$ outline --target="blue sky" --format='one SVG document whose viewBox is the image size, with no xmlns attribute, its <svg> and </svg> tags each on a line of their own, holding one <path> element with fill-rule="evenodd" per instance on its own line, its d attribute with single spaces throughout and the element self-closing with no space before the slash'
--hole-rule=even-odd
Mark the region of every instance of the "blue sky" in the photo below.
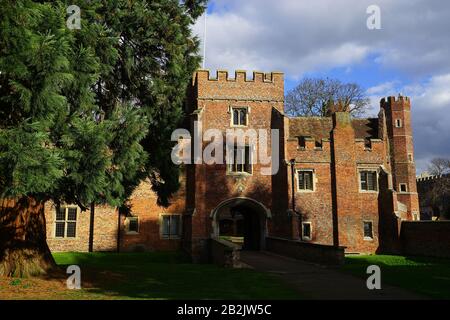
<svg viewBox="0 0 450 320">
<path fill-rule="evenodd" d="M 398 82 L 407 82 L 407 77 L 402 71 L 389 68 L 384 68 L 383 66 L 376 62 L 377 55 L 373 54 L 368 56 L 362 61 L 358 63 L 345 66 L 332 67 L 321 70 L 316 70 L 309 72 L 307 72 L 303 75 L 310 77 L 326 77 L 335 78 L 345 82 L 355 82 L 361 85 L 363 88 L 368 89 L 388 80 Z M 285 86 L 286 91 L 290 90 L 298 84 L 298 80 L 292 79 L 287 79 Z"/>
<path fill-rule="evenodd" d="M 356 82 L 365 89 L 372 102 L 371 116 L 379 111 L 379 100 L 385 96 L 403 94 L 411 97 L 416 160 L 419 173 L 425 170 L 430 160 L 436 157 L 450 157 L 450 28 L 450 3 L 439 0 L 314 0 L 210 0 L 208 7 L 206 43 L 206 68 L 212 71 L 219 69 L 238 70 L 281 71 L 285 73 L 286 91 L 292 89 L 304 76 L 337 78 L 345 82 Z M 369 30 L 366 23 L 369 16 L 366 9 L 375 2 L 380 9 L 381 30 Z M 193 29 L 203 41 L 204 20 L 202 16 Z"/>
</svg>

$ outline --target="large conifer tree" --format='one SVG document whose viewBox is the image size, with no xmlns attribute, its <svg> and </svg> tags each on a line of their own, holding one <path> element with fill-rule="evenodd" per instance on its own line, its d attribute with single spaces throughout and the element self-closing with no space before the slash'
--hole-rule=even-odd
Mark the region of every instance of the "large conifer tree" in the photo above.
<svg viewBox="0 0 450 320">
<path fill-rule="evenodd" d="M 170 162 L 170 134 L 179 122 L 187 85 L 199 63 L 197 39 L 191 35 L 191 25 L 204 9 L 204 0 L 112 1 L 78 1 L 77 5 L 81 8 L 81 29 L 69 30 L 66 25 L 66 9 L 73 1 L 0 0 L 0 124 L 0 274 L 22 276 L 46 273 L 55 266 L 46 243 L 45 230 L 44 203 L 48 201 L 74 203 L 85 209 L 92 203 L 106 203 L 117 207 L 124 202 L 138 183 L 146 177 L 150 178 L 161 204 L 167 204 L 168 198 L 178 187 L 177 168 Z"/>
</svg>

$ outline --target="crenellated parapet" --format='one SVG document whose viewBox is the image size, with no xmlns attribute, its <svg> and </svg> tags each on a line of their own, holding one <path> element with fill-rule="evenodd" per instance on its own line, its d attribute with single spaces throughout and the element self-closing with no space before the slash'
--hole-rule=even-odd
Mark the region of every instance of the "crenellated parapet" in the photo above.
<svg viewBox="0 0 450 320">
<path fill-rule="evenodd" d="M 297 143 L 297 150 L 302 151 L 329 151 L 330 149 L 330 139 L 328 138 L 317 139 L 313 137 L 307 136 L 301 136 L 303 137 L 298 137 L 296 141 Z"/>
<path fill-rule="evenodd" d="M 410 98 L 406 96 L 398 95 L 400 96 L 394 97 L 396 96 L 392 96 L 386 97 L 381 99 L 381 104 L 397 102 L 406 102 L 410 103 Z"/>
<path fill-rule="evenodd" d="M 383 140 L 379 139 L 355 139 L 355 143 L 357 150 L 361 151 L 362 150 L 367 151 L 371 151 L 379 153 L 383 152 L 384 144 Z"/>
<path fill-rule="evenodd" d="M 400 96 L 394 97 L 396 96 L 391 96 L 383 98 L 380 102 L 381 108 L 386 109 L 392 109 L 393 111 L 402 110 L 410 110 L 411 105 L 411 101 L 409 97 L 398 95 Z"/>
<path fill-rule="evenodd" d="M 385 144 L 383 140 L 379 139 L 375 139 L 355 139 L 355 149 L 356 159 L 358 163 L 373 164 L 378 166 L 384 164 L 386 160 Z"/>
<path fill-rule="evenodd" d="M 418 183 L 422 182 L 426 182 L 437 181 L 444 178 L 450 178 L 450 174 L 442 175 L 432 175 L 421 177 L 417 177 L 416 180 Z"/>
<path fill-rule="evenodd" d="M 251 82 L 270 83 L 274 83 L 278 81 L 283 81 L 283 72 L 271 72 L 267 73 L 259 71 L 253 71 L 253 76 L 250 80 L 247 76 L 247 70 L 236 70 L 233 77 L 231 77 L 229 71 L 225 70 L 217 70 L 215 77 L 211 77 L 211 72 L 208 70 L 201 69 L 196 72 L 197 76 L 206 77 L 210 81 L 217 81 L 240 82 Z"/>
<path fill-rule="evenodd" d="M 209 70 L 197 70 L 193 77 L 194 84 L 197 88 L 197 97 L 201 100 L 225 100 L 248 101 L 266 101 L 284 103 L 284 74 L 280 72 L 273 72 L 267 73 L 254 71 L 252 78 L 247 77 L 247 72 L 243 70 L 238 70 L 234 72 L 234 77 L 230 77 L 230 73 L 225 70 L 218 70 L 213 78 Z"/>
</svg>

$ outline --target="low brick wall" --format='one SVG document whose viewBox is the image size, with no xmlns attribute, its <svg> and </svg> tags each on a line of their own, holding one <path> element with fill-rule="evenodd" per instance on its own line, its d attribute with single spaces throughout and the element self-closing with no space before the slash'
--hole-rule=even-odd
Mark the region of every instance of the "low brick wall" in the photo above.
<svg viewBox="0 0 450 320">
<path fill-rule="evenodd" d="M 217 265 L 227 267 L 236 268 L 240 266 L 240 251 L 241 247 L 230 242 L 219 239 L 210 239 L 210 243 L 209 247 L 210 251 L 210 258 L 211 262 Z"/>
<path fill-rule="evenodd" d="M 345 253 L 345 248 L 304 242 L 272 237 L 268 237 L 266 240 L 266 250 L 281 255 L 286 256 L 305 261 L 329 265 L 340 265 L 344 263 Z"/>
<path fill-rule="evenodd" d="M 408 222 L 404 221 L 401 225 L 401 232 L 400 236 L 403 252 L 404 255 L 425 256 L 445 258 L 450 258 L 450 221 L 422 221 Z"/>
</svg>

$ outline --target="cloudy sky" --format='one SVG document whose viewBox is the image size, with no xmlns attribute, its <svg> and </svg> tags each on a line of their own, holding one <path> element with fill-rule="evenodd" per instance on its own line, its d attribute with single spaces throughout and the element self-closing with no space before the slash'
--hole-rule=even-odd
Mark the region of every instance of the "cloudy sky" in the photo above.
<svg viewBox="0 0 450 320">
<path fill-rule="evenodd" d="M 206 68 L 211 70 L 226 69 L 232 72 L 237 69 L 267 71 L 284 71 L 286 79 L 286 91 L 292 88 L 305 76 L 324 76 L 336 78 L 346 82 L 356 82 L 365 88 L 372 101 L 371 114 L 376 114 L 382 97 L 401 93 L 411 97 L 416 159 L 419 173 L 426 169 L 428 161 L 435 157 L 450 157 L 450 1 L 434 0 L 278 0 L 210 0 L 208 7 L 206 46 Z M 377 5 L 381 10 L 381 30 L 371 30 L 367 28 L 367 8 L 371 5 Z M 204 16 L 194 28 L 200 39 L 204 38 Z"/>
</svg>

